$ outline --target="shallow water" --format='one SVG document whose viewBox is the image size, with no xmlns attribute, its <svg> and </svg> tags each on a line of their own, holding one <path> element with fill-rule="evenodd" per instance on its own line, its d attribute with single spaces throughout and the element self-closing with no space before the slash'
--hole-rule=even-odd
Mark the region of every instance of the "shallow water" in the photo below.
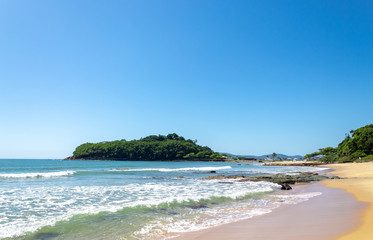
<svg viewBox="0 0 373 240">
<path fill-rule="evenodd" d="M 240 220 L 267 213 L 284 204 L 291 204 L 306 200 L 320 193 L 314 192 L 299 194 L 290 194 L 279 191 L 279 185 L 266 182 L 247 182 L 241 183 L 233 181 L 204 180 L 200 178 L 213 175 L 207 171 L 215 171 L 219 174 L 234 175 L 249 175 L 279 173 L 292 173 L 302 171 L 314 171 L 319 169 L 303 167 L 270 167 L 255 163 L 189 162 L 103 161 L 77 161 L 14 159 L 1 159 L 0 166 L 0 238 L 23 239 L 163 239 L 183 232 L 197 230 L 221 224 Z"/>
</svg>

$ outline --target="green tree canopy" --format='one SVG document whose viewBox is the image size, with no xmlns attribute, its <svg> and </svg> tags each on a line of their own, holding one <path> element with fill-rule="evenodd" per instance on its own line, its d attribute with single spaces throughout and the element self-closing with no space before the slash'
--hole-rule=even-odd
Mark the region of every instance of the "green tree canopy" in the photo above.
<svg viewBox="0 0 373 240">
<path fill-rule="evenodd" d="M 79 146 L 76 149 L 73 153 L 72 159 L 84 159 L 115 160 L 177 160 L 181 159 L 192 160 L 218 160 L 222 159 L 221 155 L 215 152 L 208 147 L 197 145 L 196 142 L 178 135 L 175 133 L 166 135 L 152 135 L 136 140 L 127 141 L 125 140 L 110 141 L 97 143 L 86 143 Z"/>
<path fill-rule="evenodd" d="M 339 159 L 345 161 L 352 161 L 356 159 L 362 158 L 373 155 L 373 124 L 370 124 L 355 130 L 351 130 L 350 133 L 347 133 L 345 139 L 340 143 L 339 143 L 337 148 L 330 147 L 319 149 L 319 151 L 317 152 L 305 155 L 306 158 L 308 158 L 320 155 L 323 156 L 323 160 L 329 162 L 336 161 Z"/>
</svg>

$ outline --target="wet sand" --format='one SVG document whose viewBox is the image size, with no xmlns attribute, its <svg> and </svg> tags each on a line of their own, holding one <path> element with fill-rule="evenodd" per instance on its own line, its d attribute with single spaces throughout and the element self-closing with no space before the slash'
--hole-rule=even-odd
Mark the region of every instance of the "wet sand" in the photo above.
<svg viewBox="0 0 373 240">
<path fill-rule="evenodd" d="M 347 179 L 332 180 L 328 180 L 323 182 L 326 186 L 330 187 L 343 189 L 348 192 L 354 195 L 359 201 L 364 202 L 368 205 L 366 209 L 362 212 L 361 216 L 361 224 L 348 233 L 338 238 L 338 240 L 373 240 L 373 161 L 368 163 L 352 163 L 340 164 L 326 165 L 336 170 L 332 173 Z"/>
<path fill-rule="evenodd" d="M 359 217 L 366 204 L 356 201 L 354 196 L 340 189 L 334 188 L 328 188 L 320 183 L 312 183 L 314 184 L 301 185 L 295 186 L 295 191 L 322 192 L 322 195 L 314 197 L 307 201 L 298 204 L 281 206 L 270 213 L 252 218 L 199 231 L 186 233 L 174 239 L 181 240 L 250 240 L 300 240 L 331 240 L 348 233 L 357 228 L 361 222 Z"/>
</svg>

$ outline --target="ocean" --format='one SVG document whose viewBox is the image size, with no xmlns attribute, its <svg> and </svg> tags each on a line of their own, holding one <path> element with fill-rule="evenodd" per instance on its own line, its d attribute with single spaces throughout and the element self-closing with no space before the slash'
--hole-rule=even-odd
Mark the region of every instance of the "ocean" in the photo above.
<svg viewBox="0 0 373 240">
<path fill-rule="evenodd" d="M 201 178 L 216 174 L 233 175 L 250 175 L 284 173 L 296 174 L 302 172 L 322 170 L 320 168 L 302 167 L 278 167 L 264 166 L 260 163 L 194 162 L 109 161 L 72 161 L 37 159 L 0 159 L 0 239 L 134 239 L 165 239 L 180 235 L 184 232 L 193 231 L 233 222 L 269 213 L 280 206 L 302 202 L 321 194 L 317 192 L 303 192 L 281 191 L 279 185 L 267 182 L 238 182 L 234 180 L 205 180 Z"/>
</svg>

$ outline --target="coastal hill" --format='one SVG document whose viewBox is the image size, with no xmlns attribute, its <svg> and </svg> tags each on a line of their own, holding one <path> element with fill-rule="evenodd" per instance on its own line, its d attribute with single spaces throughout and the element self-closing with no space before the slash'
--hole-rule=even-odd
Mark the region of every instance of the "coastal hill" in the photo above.
<svg viewBox="0 0 373 240">
<path fill-rule="evenodd" d="M 347 133 L 344 140 L 340 142 L 336 148 L 330 147 L 322 148 L 318 151 L 310 154 L 305 155 L 305 158 L 311 158 L 316 156 L 320 156 L 322 157 L 321 161 L 328 163 L 341 162 L 367 161 L 373 161 L 373 124 L 371 124 L 351 131 Z"/>
<path fill-rule="evenodd" d="M 197 145 L 196 140 L 185 139 L 185 138 L 174 133 L 166 135 L 152 135 L 136 140 L 127 141 L 123 139 L 121 140 L 93 143 L 85 143 L 77 147 L 73 153 L 73 155 L 65 159 L 68 160 L 147 160 L 151 161 L 164 160 L 172 161 L 173 160 L 187 160 L 191 161 L 212 160 L 224 160 L 221 154 L 215 152 L 208 147 Z"/>
</svg>

